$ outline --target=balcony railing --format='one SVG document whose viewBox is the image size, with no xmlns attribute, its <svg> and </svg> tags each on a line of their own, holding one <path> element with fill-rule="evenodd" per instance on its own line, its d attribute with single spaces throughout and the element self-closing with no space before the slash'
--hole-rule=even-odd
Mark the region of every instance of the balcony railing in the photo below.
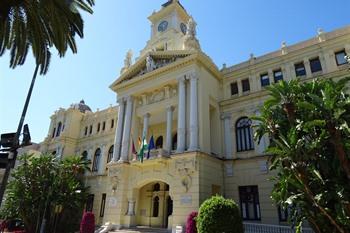
<svg viewBox="0 0 350 233">
<path fill-rule="evenodd" d="M 248 223 L 244 223 L 244 225 L 245 233 L 295 233 L 295 229 L 294 229 L 289 226 L 272 225 L 262 224 Z M 305 233 L 314 233 L 312 229 L 308 228 L 303 228 L 302 232 Z"/>
</svg>

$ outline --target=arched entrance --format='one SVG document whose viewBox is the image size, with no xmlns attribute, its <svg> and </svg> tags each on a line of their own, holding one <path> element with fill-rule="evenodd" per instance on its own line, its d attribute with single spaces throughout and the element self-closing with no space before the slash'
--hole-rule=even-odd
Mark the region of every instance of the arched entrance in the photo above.
<svg viewBox="0 0 350 233">
<path fill-rule="evenodd" d="M 142 226 L 146 226 L 158 228 L 168 228 L 169 222 L 171 222 L 171 217 L 173 210 L 173 204 L 172 199 L 169 194 L 169 185 L 163 182 L 152 182 L 146 185 L 139 189 L 139 195 L 137 205 L 136 217 L 137 225 Z"/>
</svg>

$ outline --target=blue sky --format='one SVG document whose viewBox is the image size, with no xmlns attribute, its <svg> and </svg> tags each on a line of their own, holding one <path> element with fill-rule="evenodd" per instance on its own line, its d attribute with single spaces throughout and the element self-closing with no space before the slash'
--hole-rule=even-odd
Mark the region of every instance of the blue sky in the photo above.
<svg viewBox="0 0 350 233">
<path fill-rule="evenodd" d="M 33 142 L 41 142 L 47 134 L 51 114 L 60 107 L 66 108 L 72 103 L 79 102 L 82 98 L 94 111 L 98 108 L 102 109 L 115 104 L 116 96 L 108 87 L 118 76 L 121 67 L 127 50 L 132 49 L 137 57 L 150 35 L 150 25 L 147 18 L 154 10 L 158 10 L 166 0 L 97 0 L 93 15 L 84 14 L 85 24 L 85 38 L 78 41 L 78 54 L 74 55 L 68 53 L 63 59 L 59 59 L 56 51 L 52 50 L 54 54 L 48 75 L 38 77 L 25 122 L 29 124 Z M 247 60 L 251 52 L 258 56 L 279 49 L 282 41 L 286 41 L 288 45 L 314 37 L 318 28 L 322 28 L 327 32 L 350 24 L 349 19 L 350 0 L 271 0 L 267 1 L 257 0 L 218 0 L 214 1 L 182 0 L 182 4 L 198 23 L 197 32 L 203 51 L 210 56 L 219 67 L 224 63 L 231 65 Z M 14 70 L 8 68 L 9 62 L 9 57 L 8 53 L 0 58 L 0 133 L 12 132 L 16 130 L 34 68 L 34 60 L 29 55 L 25 65 Z"/>
</svg>

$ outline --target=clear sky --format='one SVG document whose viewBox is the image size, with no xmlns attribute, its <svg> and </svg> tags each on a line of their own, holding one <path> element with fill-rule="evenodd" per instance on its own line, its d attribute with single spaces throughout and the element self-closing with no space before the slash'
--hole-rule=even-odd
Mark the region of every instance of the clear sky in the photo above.
<svg viewBox="0 0 350 233">
<path fill-rule="evenodd" d="M 51 115 L 60 107 L 66 108 L 82 99 L 95 111 L 98 108 L 102 109 L 115 104 L 116 96 L 108 87 L 118 76 L 121 67 L 127 50 L 132 49 L 136 57 L 150 36 L 150 25 L 147 18 L 154 10 L 158 10 L 166 0 L 97 0 L 93 15 L 84 14 L 85 24 L 85 38 L 78 41 L 78 54 L 74 55 L 69 53 L 62 59 L 58 59 L 57 52 L 53 50 L 53 57 L 48 75 L 38 77 L 25 122 L 29 124 L 33 142 L 41 142 L 47 134 Z M 247 60 L 251 52 L 258 56 L 279 49 L 282 41 L 286 41 L 288 45 L 308 39 L 315 36 L 318 28 L 323 28 L 326 32 L 349 25 L 350 0 L 218 0 L 214 1 L 182 0 L 181 2 L 198 23 L 197 32 L 203 51 L 212 58 L 219 67 L 224 63 L 231 65 Z M 8 53 L 0 58 L 0 133 L 15 132 L 16 130 L 34 68 L 33 58 L 29 56 L 25 65 L 14 70 L 8 68 L 9 62 L 9 57 Z"/>
</svg>

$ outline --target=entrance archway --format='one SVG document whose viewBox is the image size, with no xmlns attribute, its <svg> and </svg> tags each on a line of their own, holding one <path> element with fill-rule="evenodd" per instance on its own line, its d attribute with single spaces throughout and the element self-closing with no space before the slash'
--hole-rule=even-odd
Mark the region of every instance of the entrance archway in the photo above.
<svg viewBox="0 0 350 233">
<path fill-rule="evenodd" d="M 146 226 L 158 228 L 168 228 L 169 220 L 171 217 L 173 209 L 173 204 L 172 199 L 169 194 L 169 185 L 163 182 L 159 181 L 155 181 L 143 186 L 139 190 L 139 195 L 137 205 L 136 217 L 137 225 L 142 226 Z"/>
</svg>

